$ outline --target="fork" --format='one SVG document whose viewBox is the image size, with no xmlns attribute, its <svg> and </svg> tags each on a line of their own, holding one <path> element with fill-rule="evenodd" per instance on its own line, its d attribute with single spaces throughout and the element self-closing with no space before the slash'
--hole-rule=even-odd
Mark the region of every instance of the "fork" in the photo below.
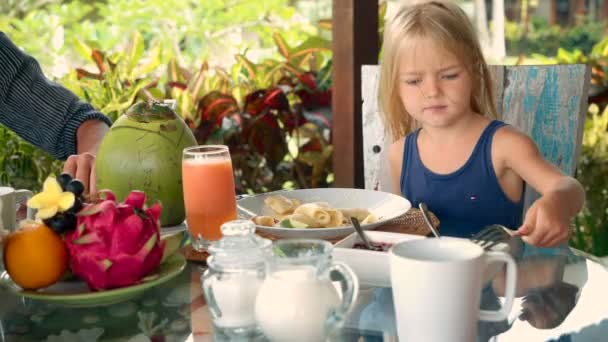
<svg viewBox="0 0 608 342">
<path fill-rule="evenodd" d="M 473 242 L 477 244 L 485 250 L 489 250 L 500 243 L 504 242 L 508 242 L 512 236 L 508 233 L 507 228 L 501 225 L 497 224 L 493 224 L 485 227 L 480 231 L 472 236 L 470 239 Z"/>
</svg>

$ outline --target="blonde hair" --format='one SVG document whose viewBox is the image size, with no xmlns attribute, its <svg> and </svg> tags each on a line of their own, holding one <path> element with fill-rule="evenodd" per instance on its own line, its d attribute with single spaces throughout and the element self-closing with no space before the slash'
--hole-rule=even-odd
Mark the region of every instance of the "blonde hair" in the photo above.
<svg viewBox="0 0 608 342">
<path fill-rule="evenodd" d="M 405 109 L 398 93 L 399 60 L 405 44 L 412 41 L 416 38 L 429 38 L 456 56 L 464 64 L 472 79 L 471 107 L 473 111 L 492 118 L 497 118 L 490 73 L 472 24 L 458 5 L 449 2 L 437 1 L 432 1 L 424 3 L 401 7 L 393 17 L 386 22 L 383 43 L 383 58 L 380 69 L 379 94 L 380 114 L 386 128 L 394 141 L 416 129 L 417 124 Z"/>
</svg>

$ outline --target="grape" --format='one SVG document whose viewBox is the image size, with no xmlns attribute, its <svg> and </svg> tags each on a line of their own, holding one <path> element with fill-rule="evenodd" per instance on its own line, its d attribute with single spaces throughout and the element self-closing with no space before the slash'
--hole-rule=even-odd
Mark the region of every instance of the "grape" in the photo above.
<svg viewBox="0 0 608 342">
<path fill-rule="evenodd" d="M 50 218 L 43 220 L 44 224 L 51 228 L 54 231 L 59 234 L 61 234 L 69 230 L 75 229 L 77 223 L 77 219 L 74 213 L 59 213 L 54 216 Z"/>
<path fill-rule="evenodd" d="M 83 202 L 82 197 L 76 197 L 73 206 L 66 212 L 70 213 L 74 213 L 74 214 L 81 210 L 83 206 Z"/>
<path fill-rule="evenodd" d="M 66 223 L 64 219 L 62 214 L 58 214 L 48 219 L 44 219 L 43 222 L 54 231 L 59 234 L 63 233 L 67 230 Z"/>
<path fill-rule="evenodd" d="M 73 230 L 76 228 L 77 220 L 76 215 L 73 213 L 65 213 L 64 216 L 64 226 L 66 229 L 67 230 Z"/>
<path fill-rule="evenodd" d="M 70 181 L 72 181 L 72 177 L 70 174 L 66 173 L 62 173 L 57 179 L 57 180 L 61 187 L 63 191 L 66 191 L 67 186 Z"/>
<path fill-rule="evenodd" d="M 80 197 L 83 194 L 84 190 L 84 186 L 82 182 L 81 181 L 77 179 L 73 179 L 67 184 L 66 189 L 67 191 L 72 192 L 76 197 Z"/>
</svg>

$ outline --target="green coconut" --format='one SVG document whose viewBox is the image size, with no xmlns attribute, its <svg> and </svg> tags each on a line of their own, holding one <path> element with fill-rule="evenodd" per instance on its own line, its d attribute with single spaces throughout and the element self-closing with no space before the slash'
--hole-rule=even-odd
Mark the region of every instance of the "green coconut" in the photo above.
<svg viewBox="0 0 608 342">
<path fill-rule="evenodd" d="M 183 149 L 197 144 L 195 137 L 182 119 L 173 111 L 169 105 L 157 102 L 138 102 L 129 108 L 126 113 L 118 118 L 102 142 L 96 157 L 97 189 L 111 189 L 119 201 L 123 201 L 132 190 L 140 190 L 146 193 L 149 205 L 159 200 L 162 205 L 161 226 L 170 226 L 180 224 L 185 218 L 182 183 L 181 162 Z"/>
</svg>

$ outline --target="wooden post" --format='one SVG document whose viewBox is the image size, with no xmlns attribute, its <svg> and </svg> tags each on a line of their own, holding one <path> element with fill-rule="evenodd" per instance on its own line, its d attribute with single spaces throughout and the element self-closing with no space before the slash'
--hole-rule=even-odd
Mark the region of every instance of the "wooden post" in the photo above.
<svg viewBox="0 0 608 342">
<path fill-rule="evenodd" d="M 579 15 L 585 15 L 587 12 L 586 1 L 584 0 L 577 0 L 576 3 L 576 14 Z"/>
<path fill-rule="evenodd" d="M 332 142 L 334 146 L 333 165 L 335 176 L 335 187 L 364 187 L 362 137 L 362 125 L 361 66 L 365 64 L 377 64 L 379 51 L 378 18 L 378 0 L 333 0 L 333 19 L 332 30 L 333 68 L 332 113 L 333 123 Z"/>
<path fill-rule="evenodd" d="M 549 23 L 551 26 L 557 24 L 557 0 L 550 0 L 549 19 Z"/>
</svg>

